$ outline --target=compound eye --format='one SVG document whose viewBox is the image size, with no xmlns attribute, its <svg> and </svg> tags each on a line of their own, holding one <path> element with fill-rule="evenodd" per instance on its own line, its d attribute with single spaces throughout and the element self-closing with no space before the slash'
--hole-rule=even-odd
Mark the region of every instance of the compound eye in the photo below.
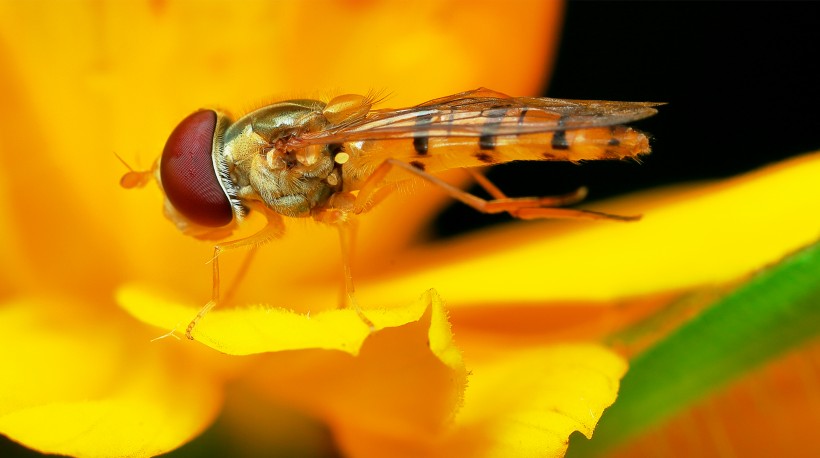
<svg viewBox="0 0 820 458">
<path fill-rule="evenodd" d="M 212 157 L 213 142 L 217 121 L 217 113 L 211 110 L 202 110 L 189 115 L 172 132 L 165 145 L 160 164 L 160 176 L 163 189 L 169 201 L 182 216 L 200 225 L 210 227 L 218 227 L 226 225 L 231 222 L 233 215 L 231 204 L 217 177 Z"/>
</svg>

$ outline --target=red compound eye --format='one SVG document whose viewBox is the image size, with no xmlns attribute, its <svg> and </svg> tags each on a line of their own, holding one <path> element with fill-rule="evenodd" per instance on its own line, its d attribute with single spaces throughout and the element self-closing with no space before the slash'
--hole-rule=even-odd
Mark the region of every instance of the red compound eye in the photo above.
<svg viewBox="0 0 820 458">
<path fill-rule="evenodd" d="M 217 227 L 226 225 L 232 221 L 233 214 L 230 202 L 217 179 L 212 157 L 213 140 L 217 121 L 217 114 L 211 110 L 202 110 L 194 113 L 185 118 L 173 131 L 167 141 L 161 158 L 160 173 L 163 190 L 171 203 L 180 214 L 195 223 L 209 227 Z"/>
</svg>

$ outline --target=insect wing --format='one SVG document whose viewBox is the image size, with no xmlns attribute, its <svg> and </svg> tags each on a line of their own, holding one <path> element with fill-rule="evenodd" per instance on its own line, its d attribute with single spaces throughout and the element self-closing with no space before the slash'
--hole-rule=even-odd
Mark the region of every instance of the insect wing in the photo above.
<svg viewBox="0 0 820 458">
<path fill-rule="evenodd" d="M 482 88 L 429 101 L 410 108 L 371 110 L 365 117 L 317 132 L 303 134 L 295 142 L 300 145 L 337 143 L 354 141 L 398 139 L 422 136 L 429 137 L 479 137 L 487 134 L 489 125 L 493 135 L 516 135 L 611 126 L 628 123 L 654 115 L 657 111 L 654 107 L 662 104 L 647 102 L 624 102 L 573 100 L 527 97 L 511 97 L 497 91 Z"/>
</svg>

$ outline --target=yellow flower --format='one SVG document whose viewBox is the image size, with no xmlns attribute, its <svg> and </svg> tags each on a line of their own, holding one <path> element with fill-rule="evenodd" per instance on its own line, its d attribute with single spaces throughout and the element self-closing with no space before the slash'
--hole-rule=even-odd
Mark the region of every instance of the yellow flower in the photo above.
<svg viewBox="0 0 820 458">
<path fill-rule="evenodd" d="M 270 301 L 313 316 L 271 312 L 272 332 L 301 319 L 298 329 L 318 332 L 289 346 L 303 350 L 250 359 L 229 357 L 199 345 L 171 340 L 152 342 L 158 331 L 122 312 L 113 301 L 117 290 L 123 304 L 154 287 L 164 292 L 156 300 L 140 301 L 143 306 L 200 304 L 208 289 L 207 250 L 201 243 L 181 237 L 160 215 L 158 190 L 127 194 L 115 186 L 122 169 L 114 157 L 115 152 L 145 167 L 160 150 L 171 125 L 199 105 L 216 105 L 243 110 L 272 98 L 389 88 L 393 105 L 402 105 L 483 85 L 516 94 L 535 93 L 550 63 L 561 5 L 530 2 L 501 9 L 493 2 L 414 3 L 411 9 L 388 3 L 323 2 L 318 4 L 272 2 L 25 3 L 8 1 L 0 4 L 3 40 L 1 79 L 7 94 L 2 111 L 3 139 L 0 203 L 5 216 L 0 231 L 4 261 L 0 267 L 3 378 L 0 387 L 0 433 L 39 451 L 85 456 L 149 456 L 172 450 L 207 429 L 224 407 L 229 417 L 233 405 L 224 404 L 228 386 L 243 383 L 267 406 L 266 397 L 328 425 L 338 448 L 355 457 L 376 454 L 386 446 L 463 450 L 472 430 L 447 435 L 464 395 L 467 371 L 436 293 L 430 292 L 414 303 L 424 285 L 411 296 L 389 300 L 406 304 L 373 317 L 382 330 L 369 334 L 344 311 L 335 313 L 347 325 L 318 312 L 329 304 L 310 301 L 297 281 L 335 285 L 338 266 L 335 234 L 293 221 L 287 238 L 263 255 L 235 302 Z M 380 259 L 406 245 L 442 198 L 428 191 L 418 192 L 425 204 L 406 207 L 402 200 L 373 213 L 363 225 L 359 259 Z M 590 363 L 593 402 L 575 402 L 587 416 L 573 421 L 588 434 L 603 407 L 611 403 L 623 365 L 617 357 L 594 345 L 579 345 L 566 354 L 552 347 L 529 350 L 556 369 L 580 352 L 597 355 L 607 370 Z M 522 353 L 503 365 L 510 372 L 532 360 Z M 218 314 L 201 328 L 231 322 Z M 549 445 L 559 450 L 566 439 L 550 438 Z M 469 421 L 484 428 L 489 426 L 478 417 Z M 483 377 L 485 390 L 497 381 Z M 497 405 L 510 415 L 513 406 Z M 270 342 L 246 339 L 250 345 Z"/>
<path fill-rule="evenodd" d="M 209 246 L 181 235 L 161 216 L 159 191 L 124 192 L 116 184 L 123 171 L 114 152 L 144 167 L 158 154 L 172 126 L 197 107 L 215 105 L 239 111 L 280 97 L 389 89 L 391 105 L 404 105 L 480 86 L 521 95 L 535 93 L 551 61 L 561 4 L 532 1 L 501 9 L 491 2 L 414 2 L 411 9 L 389 2 L 70 2 L 0 2 L 2 105 L 0 268 L 0 433 L 38 451 L 83 456 L 148 456 L 168 452 L 193 439 L 215 422 L 241 439 L 226 439 L 233 454 L 341 453 L 347 456 L 559 456 L 572 430 L 590 435 L 603 409 L 613 402 L 626 364 L 620 357 L 586 337 L 601 335 L 595 323 L 608 320 L 612 303 L 629 297 L 661 302 L 666 292 L 734 278 L 816 238 L 817 217 L 795 209 L 810 207 L 820 160 L 815 156 L 734 181 L 614 202 L 605 210 L 647 214 L 641 224 L 521 223 L 442 245 L 416 247 L 411 242 L 444 198 L 429 188 L 392 198 L 362 219 L 356 265 L 359 299 L 378 328 L 371 334 L 350 310 L 335 310 L 339 265 L 337 238 L 330 228 L 289 220 L 286 237 L 264 248 L 231 304 L 215 310 L 196 328 L 200 342 L 151 339 L 187 321 L 210 295 Z M 737 247 L 736 256 L 701 262 L 717 247 Z M 241 256 L 227 257 L 226 274 L 236 269 Z M 744 250 L 750 240 L 770 240 L 756 250 Z M 744 240 L 732 230 L 753 227 Z"/>
</svg>

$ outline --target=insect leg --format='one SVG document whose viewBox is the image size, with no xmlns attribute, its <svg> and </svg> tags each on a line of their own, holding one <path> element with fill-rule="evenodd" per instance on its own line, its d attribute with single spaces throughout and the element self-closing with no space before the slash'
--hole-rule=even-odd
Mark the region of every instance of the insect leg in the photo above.
<svg viewBox="0 0 820 458">
<path fill-rule="evenodd" d="M 406 163 L 391 158 L 386 160 L 378 167 L 372 176 L 385 177 L 392 167 L 398 167 L 443 189 L 452 197 L 482 213 L 499 213 L 506 212 L 519 219 L 605 219 L 621 221 L 633 221 L 641 218 L 639 216 L 624 216 L 586 210 L 559 208 L 550 208 L 555 205 L 577 200 L 579 192 L 565 196 L 547 197 L 499 198 L 487 200 L 464 191 L 448 183 L 437 177 Z M 368 187 L 375 188 L 377 184 L 371 184 L 369 179 L 357 197 L 354 212 L 363 212 L 366 206 L 359 206 L 361 199 L 365 204 L 370 196 L 362 194 Z M 501 191 L 494 187 L 493 192 Z"/>
<path fill-rule="evenodd" d="M 586 197 L 588 193 L 588 189 L 582 186 L 573 192 L 561 195 L 553 196 L 539 197 L 540 206 L 547 207 L 558 207 L 570 205 L 583 201 Z M 488 193 L 496 200 L 503 200 L 508 198 L 501 190 L 481 173 L 471 168 L 464 168 L 465 171 Z"/>
<path fill-rule="evenodd" d="M 255 256 L 258 251 L 258 245 L 253 245 L 248 248 L 242 261 L 231 283 L 228 287 L 226 293 L 220 298 L 220 302 L 224 304 L 230 303 L 234 294 L 243 280 L 249 269 Z"/>
<path fill-rule="evenodd" d="M 354 221 L 347 223 L 341 223 L 336 225 L 339 235 L 343 273 L 343 280 L 342 297 L 340 303 L 342 307 L 349 305 L 352 301 L 353 295 L 355 291 L 352 274 L 352 258 L 355 247 L 355 238 L 357 231 L 357 225 Z"/>
<path fill-rule="evenodd" d="M 496 199 L 504 199 L 508 197 L 482 173 L 474 169 L 470 168 L 463 168 L 486 192 Z"/>
<path fill-rule="evenodd" d="M 357 214 L 365 212 L 371 208 L 375 199 L 380 193 L 380 185 L 382 181 L 387 175 L 392 167 L 392 163 L 388 160 L 379 165 L 369 177 L 365 181 L 362 185 L 356 198 L 353 204 L 353 212 Z M 382 198 L 386 196 L 386 193 L 382 193 Z"/>
<path fill-rule="evenodd" d="M 230 296 L 234 287 L 239 283 L 246 272 L 252 253 L 259 245 L 272 239 L 280 237 L 284 231 L 284 226 L 280 216 L 271 212 L 267 212 L 267 216 L 268 220 L 266 226 L 256 233 L 251 236 L 216 245 L 214 248 L 214 254 L 211 261 L 213 266 L 212 275 L 212 296 L 210 301 L 200 309 L 196 316 L 191 320 L 186 329 L 186 337 L 190 340 L 194 340 L 192 332 L 197 323 L 212 309 L 220 302 L 220 286 L 219 255 L 226 251 L 242 248 L 252 248 L 251 252 L 241 267 L 234 282 L 228 292 L 228 296 Z"/>
<path fill-rule="evenodd" d="M 371 331 L 375 329 L 374 325 L 364 314 L 355 298 L 355 290 L 351 268 L 352 262 L 352 257 L 355 245 L 355 237 L 357 230 L 357 225 L 355 221 L 348 219 L 347 221 L 336 225 L 339 232 L 341 249 L 344 279 L 341 304 L 344 306 L 350 306 L 357 314 L 362 321 Z"/>
</svg>

